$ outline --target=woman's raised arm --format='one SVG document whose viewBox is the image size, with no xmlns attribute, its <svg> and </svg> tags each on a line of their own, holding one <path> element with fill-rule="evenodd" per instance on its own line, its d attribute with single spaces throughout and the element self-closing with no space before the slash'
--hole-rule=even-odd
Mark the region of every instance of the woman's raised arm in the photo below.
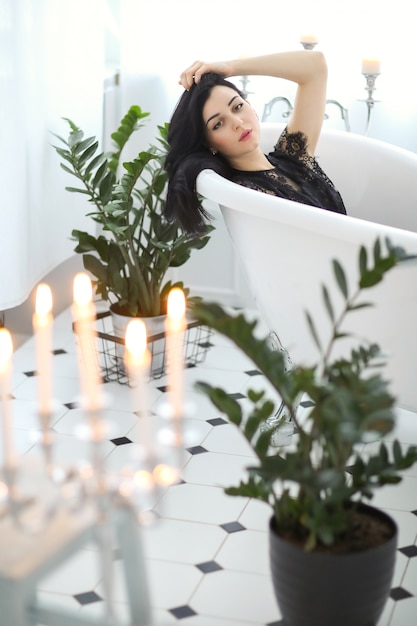
<svg viewBox="0 0 417 626">
<path fill-rule="evenodd" d="M 288 132 L 302 131 L 308 138 L 308 152 L 313 156 L 315 151 L 323 123 L 326 99 L 327 77 L 327 65 L 323 52 L 312 50 L 298 50 L 253 57 L 249 57 L 220 62 L 210 62 L 196 61 L 181 74 L 180 83 L 188 90 L 194 82 L 199 83 L 202 75 L 208 72 L 217 72 L 226 78 L 234 76 L 251 75 L 259 75 L 275 77 L 291 81 L 297 84 L 297 90 L 293 110 L 288 122 Z"/>
</svg>

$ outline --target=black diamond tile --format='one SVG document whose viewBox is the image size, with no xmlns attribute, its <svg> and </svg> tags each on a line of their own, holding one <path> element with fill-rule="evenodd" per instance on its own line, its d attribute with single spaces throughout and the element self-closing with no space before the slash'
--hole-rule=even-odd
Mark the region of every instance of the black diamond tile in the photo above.
<svg viewBox="0 0 417 626">
<path fill-rule="evenodd" d="M 200 454 L 208 452 L 208 450 L 201 446 L 195 446 L 186 449 L 189 453 L 193 455 Z"/>
<path fill-rule="evenodd" d="M 417 510 L 413 510 L 412 512 L 411 510 L 411 513 L 417 516 Z"/>
<path fill-rule="evenodd" d="M 300 402 L 300 406 L 305 407 L 303 408 L 308 408 L 314 406 L 314 403 L 312 401 L 308 400 Z"/>
<path fill-rule="evenodd" d="M 172 615 L 178 619 L 183 619 L 189 617 L 191 617 L 198 614 L 192 609 L 192 608 L 187 605 L 182 606 L 171 609 L 169 609 L 169 611 Z"/>
<path fill-rule="evenodd" d="M 251 370 L 243 372 L 245 373 L 245 374 L 252 377 L 253 376 L 263 375 L 261 371 L 254 369 L 256 370 Z"/>
<path fill-rule="evenodd" d="M 213 426 L 218 426 L 228 424 L 228 422 L 222 418 L 214 418 L 206 421 L 208 423 Z"/>
<path fill-rule="evenodd" d="M 89 592 L 88 592 L 77 594 L 73 596 L 79 603 L 80 604 L 84 606 L 85 605 L 104 600 L 96 593 L 97 592 L 91 591 Z"/>
<path fill-rule="evenodd" d="M 168 386 L 166 385 L 158 387 L 157 386 L 157 390 L 162 391 L 160 392 L 164 393 L 168 392 Z"/>
<path fill-rule="evenodd" d="M 70 402 L 68 403 L 64 403 L 64 406 L 70 410 L 79 408 L 81 406 L 76 402 Z"/>
<path fill-rule="evenodd" d="M 67 354 L 67 351 L 63 349 L 56 349 L 52 351 L 53 356 L 54 355 L 58 355 Z"/>
<path fill-rule="evenodd" d="M 227 394 L 229 398 L 239 400 L 237 399 L 242 399 L 246 396 L 240 393 L 229 393 L 231 394 Z"/>
<path fill-rule="evenodd" d="M 229 522 L 231 523 L 222 524 L 221 526 L 225 531 L 229 533 L 238 532 L 244 530 L 246 530 L 246 528 L 238 522 Z"/>
<path fill-rule="evenodd" d="M 208 341 L 204 342 L 203 342 L 196 344 L 199 346 L 203 348 L 209 348 L 214 346 L 212 345 L 215 345 Z"/>
<path fill-rule="evenodd" d="M 24 375 L 28 377 L 33 377 L 38 375 L 37 371 L 35 370 L 31 371 L 23 372 Z"/>
<path fill-rule="evenodd" d="M 223 568 L 218 564 L 214 561 L 208 561 L 210 562 L 201 563 L 196 565 L 197 568 L 204 573 L 210 573 L 216 571 L 222 570 Z"/>
<path fill-rule="evenodd" d="M 390 596 L 394 601 L 396 601 L 404 599 L 412 596 L 412 594 L 403 588 L 401 587 L 398 587 L 391 589 Z"/>
<path fill-rule="evenodd" d="M 121 445 L 125 445 L 131 443 L 133 441 L 126 437 L 118 437 L 120 438 L 115 438 L 110 440 L 113 444 L 117 446 Z"/>
<path fill-rule="evenodd" d="M 409 558 L 416 557 L 417 555 L 417 546 L 415 545 L 412 545 L 401 548 L 400 547 L 399 551 Z"/>
</svg>

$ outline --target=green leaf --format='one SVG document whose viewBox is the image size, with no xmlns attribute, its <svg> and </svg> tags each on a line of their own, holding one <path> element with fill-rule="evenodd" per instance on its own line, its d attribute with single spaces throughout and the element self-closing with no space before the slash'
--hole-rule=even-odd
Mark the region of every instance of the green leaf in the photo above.
<svg viewBox="0 0 417 626">
<path fill-rule="evenodd" d="M 78 158 L 78 163 L 79 167 L 81 167 L 94 155 L 97 150 L 98 146 L 98 141 L 96 141 L 96 142 L 85 150 Z"/>
<path fill-rule="evenodd" d="M 359 285 L 361 289 L 369 288 L 374 286 L 378 284 L 383 278 L 383 274 L 380 270 L 376 269 L 371 269 L 373 270 L 368 270 L 364 272 L 361 276 Z"/>
<path fill-rule="evenodd" d="M 107 160 L 104 154 L 102 153 L 98 155 L 93 159 L 92 159 L 88 166 L 86 168 L 84 173 L 85 177 L 88 177 L 94 169 L 98 168 L 98 167 L 103 165 L 107 165 Z"/>
<path fill-rule="evenodd" d="M 348 297 L 348 290 L 346 276 L 344 271 L 340 263 L 335 259 L 333 261 L 333 269 L 336 281 L 342 293 L 346 300 Z"/>
<path fill-rule="evenodd" d="M 367 270 L 367 251 L 365 247 L 361 245 L 360 249 L 359 258 L 359 264 L 360 274 L 363 275 Z"/>
<path fill-rule="evenodd" d="M 84 134 L 81 130 L 71 131 L 69 138 L 68 139 L 68 145 L 72 148 L 82 141 Z"/>
<path fill-rule="evenodd" d="M 309 312 L 306 312 L 306 316 L 308 325 L 312 336 L 314 341 L 320 352 L 322 352 L 322 348 L 320 340 L 313 320 Z"/>
<path fill-rule="evenodd" d="M 322 289 L 323 297 L 326 309 L 330 318 L 333 323 L 335 319 L 334 312 L 330 297 L 329 292 L 326 286 L 324 285 L 323 284 Z"/>
<path fill-rule="evenodd" d="M 239 404 L 235 399 L 231 397 L 222 389 L 213 387 L 205 382 L 197 382 L 196 388 L 209 396 L 209 397 L 215 406 L 227 415 L 231 422 L 239 426 L 242 421 L 242 410 Z"/>
<path fill-rule="evenodd" d="M 69 192 L 74 192 L 83 194 L 90 195 L 89 191 L 85 189 L 78 188 L 72 187 L 65 187 L 65 189 Z"/>
<path fill-rule="evenodd" d="M 105 187 L 106 192 L 105 197 L 108 198 L 109 189 L 111 189 L 111 181 L 114 180 L 114 174 L 107 170 L 108 165 L 107 158 L 104 163 L 98 168 L 92 181 L 93 188 L 99 187 L 102 182 L 104 177 L 107 172 L 108 178 L 108 186 Z"/>
<path fill-rule="evenodd" d="M 112 188 L 114 181 L 114 176 L 113 172 L 109 171 L 102 179 L 99 184 L 99 191 L 102 201 L 103 205 L 106 205 L 110 201 L 112 192 Z"/>
<path fill-rule="evenodd" d="M 381 258 L 381 243 L 379 239 L 379 238 L 375 240 L 373 252 L 374 252 L 374 261 L 376 265 Z"/>
<path fill-rule="evenodd" d="M 60 162 L 60 167 L 65 171 L 70 174 L 78 178 L 80 178 L 78 174 L 66 166 L 65 164 L 61 163 Z"/>
<path fill-rule="evenodd" d="M 74 155 L 78 155 L 88 148 L 90 146 L 95 142 L 95 138 L 94 137 L 90 137 L 74 145 L 73 151 Z"/>
</svg>

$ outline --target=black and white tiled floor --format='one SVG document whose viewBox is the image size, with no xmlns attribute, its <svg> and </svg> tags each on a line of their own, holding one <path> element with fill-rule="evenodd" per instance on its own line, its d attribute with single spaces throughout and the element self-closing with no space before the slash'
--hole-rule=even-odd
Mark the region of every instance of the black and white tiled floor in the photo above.
<svg viewBox="0 0 417 626">
<path fill-rule="evenodd" d="M 275 601 L 269 574 L 267 536 L 269 509 L 256 502 L 225 496 L 222 487 L 237 483 L 252 454 L 238 431 L 224 420 L 202 395 L 192 387 L 197 379 L 220 385 L 232 393 L 245 395 L 248 386 L 262 385 L 262 377 L 254 376 L 253 365 L 225 339 L 214 335 L 204 361 L 185 373 L 187 397 L 194 409 L 186 427 L 191 435 L 184 459 L 181 481 L 164 491 L 156 505 L 159 522 L 141 529 L 146 555 L 146 564 L 155 626 L 173 624 L 192 626 L 269 626 L 282 624 L 280 613 Z M 401 486 L 385 487 L 376 497 L 373 503 L 390 512 L 400 527 L 399 547 L 392 592 L 378 626 L 417 626 L 417 466 L 407 471 Z M 85 446 L 74 434 L 75 425 L 84 418 L 76 402 L 80 392 L 75 344 L 70 311 L 66 311 L 54 321 L 54 375 L 53 388 L 58 407 L 54 424 L 56 458 L 73 463 L 87 454 Z M 103 610 L 103 586 L 95 546 L 87 546 L 40 583 L 40 598 L 89 616 L 99 616 Z M 14 353 L 13 366 L 12 404 L 15 443 L 20 453 L 28 456 L 39 454 L 39 444 L 34 436 L 39 429 L 33 406 L 36 397 L 35 354 L 34 341 L 32 337 Z M 105 448 L 109 467 L 120 468 L 138 437 L 140 418 L 133 412 L 131 393 L 127 386 L 111 381 L 105 385 L 109 404 L 104 416 L 115 427 Z M 404 443 L 417 443 L 417 415 L 400 409 L 395 435 Z M 127 603 L 116 551 L 114 564 L 115 578 L 115 607 L 121 619 L 127 619 Z M 164 401 L 166 379 L 152 380 L 150 396 L 154 412 Z"/>
</svg>

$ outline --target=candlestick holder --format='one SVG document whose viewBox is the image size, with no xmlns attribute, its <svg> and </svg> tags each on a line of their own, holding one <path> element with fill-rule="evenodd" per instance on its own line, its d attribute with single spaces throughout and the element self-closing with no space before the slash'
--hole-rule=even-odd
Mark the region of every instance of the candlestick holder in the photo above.
<svg viewBox="0 0 417 626">
<path fill-rule="evenodd" d="M 367 99 L 359 100 L 366 103 L 367 107 L 367 114 L 366 129 L 365 134 L 367 134 L 369 129 L 372 111 L 375 103 L 380 101 L 374 99 L 373 94 L 376 89 L 375 84 L 376 80 L 379 75 L 378 73 L 363 73 L 366 80 L 366 85 L 365 90 L 367 91 L 368 95 Z"/>
<path fill-rule="evenodd" d="M 91 622 L 76 615 L 38 604 L 35 600 L 38 582 L 46 572 L 61 564 L 90 541 L 96 542 L 98 550 L 98 563 L 103 579 L 105 614 L 100 622 L 104 626 L 124 626 L 116 617 L 113 599 L 114 583 L 113 578 L 114 530 L 116 532 L 123 561 L 131 615 L 135 626 L 148 626 L 152 623 L 145 563 L 140 537 L 140 527 L 158 519 L 152 510 L 164 488 L 178 481 L 183 463 L 184 438 L 182 432 L 182 419 L 173 424 L 168 415 L 160 415 L 171 434 L 153 448 L 151 455 L 144 445 L 134 444 L 129 462 L 120 470 L 113 470 L 106 465 L 106 444 L 110 434 L 109 427 L 98 412 L 85 411 L 85 420 L 73 433 L 90 446 L 89 458 L 78 464 L 74 460 L 67 469 L 52 458 L 53 445 L 52 432 L 43 432 L 40 442 L 42 454 L 40 458 L 20 459 L 17 467 L 5 466 L 0 471 L 0 551 L 2 555 L 0 566 L 0 596 L 2 600 L 2 616 L 7 624 L 29 625 L 33 623 L 65 623 L 85 626 Z"/>
<path fill-rule="evenodd" d="M 152 623 L 147 576 L 140 535 L 140 528 L 157 520 L 154 508 L 165 488 L 179 481 L 184 461 L 184 438 L 182 417 L 174 421 L 166 406 L 161 406 L 159 414 L 140 416 L 138 443 L 133 443 L 129 460 L 123 468 L 114 469 L 106 463 L 107 452 L 106 445 L 112 434 L 112 425 L 103 419 L 102 410 L 84 410 L 82 421 L 72 429 L 75 437 L 87 445 L 87 451 L 67 465 L 54 458 L 53 431 L 44 427 L 39 438 L 40 456 L 21 457 L 16 465 L 6 464 L 0 471 L 0 596 L 5 623 L 29 626 L 33 623 L 61 623 L 86 626 L 89 621 L 77 615 L 39 604 L 36 598 L 38 583 L 45 574 L 63 563 L 91 540 L 97 545 L 98 566 L 102 574 L 105 612 L 100 622 L 104 626 L 128 626 L 116 618 L 113 599 L 114 591 L 113 571 L 114 539 L 116 535 L 124 568 L 132 622 L 137 626 L 148 626 Z M 151 445 L 143 434 L 150 432 L 150 425 L 158 423 Z M 40 422 L 44 425 L 53 421 L 50 415 Z M 184 407 L 184 417 L 192 415 Z"/>
<path fill-rule="evenodd" d="M 247 99 L 249 95 L 253 93 L 253 92 L 248 91 L 247 87 L 250 81 L 249 77 L 246 75 L 242 75 L 239 79 L 241 83 L 241 92 L 242 92 L 245 99 Z"/>
</svg>

